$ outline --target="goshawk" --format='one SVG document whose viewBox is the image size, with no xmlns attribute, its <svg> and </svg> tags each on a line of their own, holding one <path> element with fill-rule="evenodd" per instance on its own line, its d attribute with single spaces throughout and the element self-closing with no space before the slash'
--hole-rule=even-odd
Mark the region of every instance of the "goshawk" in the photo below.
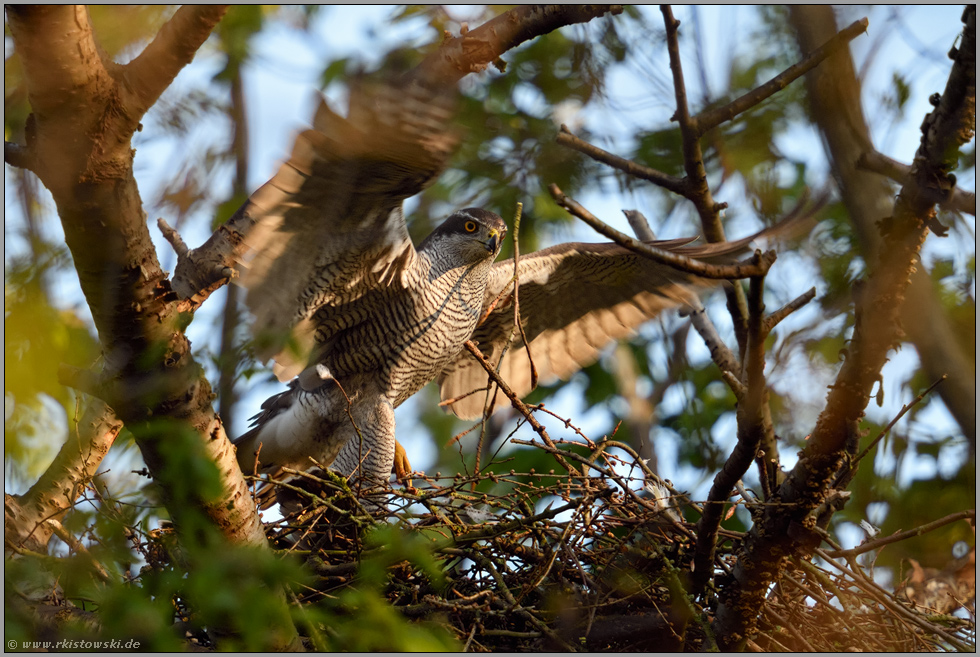
<svg viewBox="0 0 980 657">
<path fill-rule="evenodd" d="M 478 343 L 519 396 L 531 391 L 530 368 L 520 333 L 513 330 L 513 260 L 494 264 L 507 229 L 499 215 L 475 207 L 455 212 L 416 248 L 409 237 L 402 210 L 402 200 L 422 190 L 441 172 L 456 142 L 451 126 L 452 100 L 409 85 L 352 94 L 348 118 L 340 117 L 320 102 L 312 129 L 299 134 L 292 154 L 273 179 L 253 194 L 245 208 L 257 221 L 247 240 L 252 250 L 242 266 L 260 357 L 275 355 L 277 376 L 290 381 L 288 389 L 265 402 L 253 428 L 236 440 L 240 465 L 248 473 L 254 468 L 256 451 L 263 469 L 285 466 L 308 469 L 312 459 L 341 473 L 381 481 L 390 475 L 395 447 L 394 409 L 431 380 L 438 380 L 443 398 L 457 415 L 469 419 L 482 413 L 487 397 L 488 383 L 486 372 L 462 347 L 469 338 Z M 521 321 L 540 378 L 566 377 L 596 360 L 601 349 L 665 309 L 690 303 L 698 289 L 718 284 L 641 257 L 615 244 L 566 244 L 522 256 L 519 263 Z M 708 261 L 722 261 L 745 250 L 754 236 L 735 242 L 689 247 L 690 240 L 652 242 L 658 247 Z"/>
</svg>

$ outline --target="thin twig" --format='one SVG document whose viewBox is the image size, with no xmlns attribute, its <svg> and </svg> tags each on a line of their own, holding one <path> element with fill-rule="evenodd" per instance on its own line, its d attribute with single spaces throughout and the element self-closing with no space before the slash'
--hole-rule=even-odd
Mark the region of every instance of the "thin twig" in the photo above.
<svg viewBox="0 0 980 657">
<path fill-rule="evenodd" d="M 187 256 L 189 249 L 185 242 L 179 234 L 166 220 L 161 217 L 157 222 L 158 228 L 166 240 L 170 243 L 179 259 Z"/>
<path fill-rule="evenodd" d="M 51 518 L 46 521 L 51 527 L 55 535 L 56 535 L 78 554 L 83 555 L 92 567 L 95 574 L 103 583 L 111 583 L 111 579 L 105 568 L 83 544 L 69 532 L 65 528 L 57 519 Z"/>
<path fill-rule="evenodd" d="M 643 241 L 655 241 L 656 237 L 646 217 L 639 210 L 622 210 L 631 227 L 638 238 Z"/>
<path fill-rule="evenodd" d="M 500 376 L 478 348 L 470 339 L 463 343 L 465 347 L 484 368 L 490 378 L 499 386 L 501 391 L 508 397 L 515 409 L 525 417 L 535 431 L 539 434 L 547 446 L 554 447 L 554 443 L 546 430 L 534 417 L 529 408 L 525 405 L 504 380 Z M 573 466 L 569 465 L 564 459 L 559 457 L 560 462 L 567 470 L 572 470 Z"/>
<path fill-rule="evenodd" d="M 778 324 L 792 313 L 798 310 L 810 302 L 815 297 L 816 291 L 813 287 L 811 289 L 794 299 L 765 318 L 763 326 L 764 333 L 768 335 L 772 330 Z"/>
<path fill-rule="evenodd" d="M 530 389 L 534 390 L 537 386 L 538 380 L 538 373 L 530 350 L 530 346 L 521 320 L 519 304 L 519 290 L 520 286 L 519 267 L 520 256 L 519 241 L 519 231 L 523 204 L 518 202 L 515 214 L 513 236 L 514 252 L 513 297 L 514 325 L 521 335 L 531 372 Z"/>
<path fill-rule="evenodd" d="M 866 32 L 868 25 L 868 18 L 862 18 L 839 32 L 822 46 L 808 55 L 798 63 L 790 67 L 767 82 L 729 103 L 723 106 L 703 112 L 693 119 L 699 136 L 755 106 L 785 88 L 792 82 L 804 75 L 856 37 Z"/>
<path fill-rule="evenodd" d="M 687 186 L 684 179 L 678 178 L 613 154 L 597 147 L 581 139 L 570 132 L 565 125 L 561 125 L 556 141 L 560 144 L 578 151 L 599 162 L 606 164 L 627 174 L 653 183 L 665 189 L 681 196 L 687 196 Z"/>
<path fill-rule="evenodd" d="M 844 558 L 855 557 L 865 553 L 873 551 L 883 546 L 925 534 L 954 522 L 965 519 L 975 519 L 976 510 L 964 510 L 918 527 L 864 543 L 854 548 L 842 550 L 825 551 L 826 556 L 832 558 Z"/>
<path fill-rule="evenodd" d="M 769 269 L 776 258 L 775 253 L 770 251 L 763 254 L 757 251 L 749 261 L 728 265 L 709 264 L 689 257 L 663 250 L 639 241 L 605 224 L 573 199 L 565 195 L 557 185 L 551 184 L 548 189 L 560 206 L 618 244 L 640 255 L 682 271 L 713 279 L 737 279 L 764 275 Z"/>
<path fill-rule="evenodd" d="M 835 483 L 835 488 L 840 488 L 846 486 L 853 477 L 857 470 L 860 461 L 867 456 L 880 440 L 882 440 L 898 421 L 910 410 L 919 403 L 934 389 L 941 383 L 947 379 L 945 374 L 940 379 L 935 382 L 902 408 L 899 412 L 879 434 L 868 445 L 859 455 L 854 458 L 850 469 L 843 472 Z"/>
<path fill-rule="evenodd" d="M 729 372 L 735 377 L 739 388 L 733 387 L 732 383 L 726 379 L 736 396 L 740 397 L 740 390 L 744 391 L 744 387 L 739 380 L 741 376 L 741 367 L 731 350 L 727 346 L 719 335 L 704 306 L 699 300 L 690 315 L 692 324 L 709 349 L 712 360 L 722 372 Z"/>
</svg>

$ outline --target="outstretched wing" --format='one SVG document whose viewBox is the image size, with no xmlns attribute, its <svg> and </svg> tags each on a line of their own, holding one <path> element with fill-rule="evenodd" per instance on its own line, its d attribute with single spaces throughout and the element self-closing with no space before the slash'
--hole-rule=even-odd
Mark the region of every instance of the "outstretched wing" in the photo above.
<svg viewBox="0 0 980 657">
<path fill-rule="evenodd" d="M 417 84 L 352 89 L 347 119 L 332 112 L 321 98 L 311 129 L 298 135 L 290 157 L 271 180 L 253 193 L 244 209 L 255 221 L 245 240 L 248 250 L 240 261 L 240 283 L 249 290 L 245 301 L 255 317 L 253 328 L 259 357 L 277 356 L 279 378 L 286 381 L 305 367 L 314 342 L 312 316 L 318 308 L 328 308 L 331 326 L 348 325 L 345 311 L 371 289 L 404 285 L 403 276 L 416 257 L 401 210 L 402 200 L 422 190 L 440 174 L 457 141 L 450 129 L 454 100 L 450 92 L 438 92 Z"/>
<path fill-rule="evenodd" d="M 521 319 L 539 377 L 543 382 L 554 378 L 564 379 L 597 360 L 600 351 L 612 341 L 630 335 L 638 326 L 666 309 L 690 304 L 699 289 L 718 285 L 721 281 L 701 278 L 646 258 L 615 244 L 566 243 L 521 257 L 519 264 Z M 519 397 L 531 392 L 531 371 L 521 334 L 514 330 L 512 296 L 513 260 L 495 263 L 485 297 L 484 313 L 500 293 L 504 294 L 472 337 L 494 365 L 500 360 L 499 373 Z M 479 363 L 465 350 L 439 378 L 441 397 L 460 418 L 471 419 L 482 415 L 489 378 Z M 745 251 L 750 242 L 770 232 L 765 231 L 738 241 L 686 247 L 691 240 L 649 242 L 653 246 L 709 262 L 724 262 Z M 509 403 L 501 392 L 494 403 L 496 409 Z"/>
</svg>

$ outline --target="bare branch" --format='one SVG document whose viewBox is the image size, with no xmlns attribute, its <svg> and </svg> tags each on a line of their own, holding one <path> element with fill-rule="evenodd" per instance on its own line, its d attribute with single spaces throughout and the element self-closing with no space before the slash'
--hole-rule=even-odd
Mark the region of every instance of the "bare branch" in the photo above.
<svg viewBox="0 0 980 657">
<path fill-rule="evenodd" d="M 856 167 L 861 155 L 875 150 L 862 107 L 862 89 L 849 52 L 845 48 L 805 77 L 810 114 L 821 133 L 842 200 L 854 229 L 861 252 L 866 262 L 873 263 L 882 247 L 878 221 L 893 214 L 895 193 L 886 179 Z M 975 359 L 960 344 L 956 329 L 938 297 L 938 292 L 925 267 L 916 267 L 901 317 L 902 326 L 915 346 L 927 377 L 932 381 L 947 373 L 950 382 L 939 390 L 943 401 L 972 445 L 976 443 L 976 376 Z M 791 6 L 790 15 L 802 52 L 815 49 L 837 32 L 834 11 L 830 6 Z"/>
<path fill-rule="evenodd" d="M 971 509 L 962 511 L 948 515 L 942 518 L 915 528 L 870 541 L 850 549 L 844 550 L 829 550 L 825 551 L 826 556 L 832 558 L 852 558 L 873 551 L 890 544 L 925 534 L 957 521 L 966 519 L 975 521 L 976 511 Z"/>
<path fill-rule="evenodd" d="M 530 386 L 532 390 L 537 387 L 538 379 L 538 373 L 531 354 L 530 343 L 526 336 L 520 313 L 519 298 L 520 279 L 519 272 L 519 261 L 520 257 L 519 236 L 520 221 L 522 214 L 523 204 L 518 201 L 514 221 L 513 238 L 514 250 L 513 313 L 515 329 L 520 332 L 522 341 L 524 345 L 531 373 Z"/>
<path fill-rule="evenodd" d="M 744 391 L 744 387 L 739 380 L 741 376 L 741 367 L 735 356 L 721 338 L 702 304 L 698 301 L 698 306 L 690 313 L 693 325 L 704 341 L 710 352 L 712 360 L 723 373 L 728 372 L 734 375 L 738 384 L 737 388 L 730 386 L 737 397 L 741 397 L 739 390 Z"/>
<path fill-rule="evenodd" d="M 138 119 L 152 106 L 181 70 L 189 63 L 228 9 L 228 5 L 186 5 L 179 8 L 167 23 L 162 26 L 154 38 L 135 59 L 122 68 L 122 78 L 127 89 L 131 90 L 130 108 Z"/>
<path fill-rule="evenodd" d="M 955 163 L 958 149 L 970 136 L 962 128 L 973 123 L 975 116 L 974 96 L 969 96 L 968 88 L 975 94 L 974 33 L 968 27 L 940 104 L 925 120 L 922 142 L 916 154 L 909 185 L 904 185 L 896 201 L 894 216 L 881 223 L 886 247 L 881 249 L 877 265 L 857 305 L 875 311 L 859 313 L 845 363 L 829 396 L 827 405 L 809 442 L 807 451 L 812 454 L 830 454 L 844 448 L 844 426 L 860 417 L 889 350 L 899 343 L 899 309 L 930 219 L 935 216 L 935 206 L 953 186 L 946 173 Z"/>
<path fill-rule="evenodd" d="M 44 523 L 48 520 L 59 520 L 74 504 L 83 491 L 86 484 L 95 474 L 99 465 L 123 426 L 112 410 L 99 400 L 93 399 L 88 403 L 83 416 L 72 425 L 68 438 L 49 467 L 23 496 L 7 496 L 5 503 L 5 541 L 43 553 L 54 527 Z"/>
<path fill-rule="evenodd" d="M 725 502 L 730 496 L 735 486 L 756 459 L 760 447 L 772 458 L 771 450 L 775 447 L 771 420 L 768 413 L 767 394 L 763 372 L 765 364 L 764 349 L 766 334 L 763 327 L 763 277 L 754 277 L 750 280 L 748 349 L 745 359 L 745 392 L 737 408 L 737 444 L 714 480 L 704 507 L 704 512 L 698 524 L 692 583 L 695 592 L 701 592 L 711 579 L 717 538 Z"/>
<path fill-rule="evenodd" d="M 682 271 L 713 279 L 733 279 L 764 275 L 775 260 L 775 253 L 770 251 L 764 254 L 757 252 L 750 261 L 729 265 L 715 265 L 664 250 L 641 242 L 609 226 L 597 218 L 574 200 L 564 195 L 558 186 L 552 183 L 548 189 L 558 204 L 602 234 L 624 247 L 652 260 L 668 265 Z"/>
<path fill-rule="evenodd" d="M 793 300 L 770 315 L 765 319 L 763 327 L 765 334 L 769 334 L 780 322 L 794 312 L 800 309 L 810 302 L 815 296 L 816 292 L 815 288 L 812 288 Z"/>
<path fill-rule="evenodd" d="M 850 468 L 840 472 L 833 487 L 838 489 L 846 487 L 856 473 L 859 464 L 888 433 L 897 422 L 910 410 L 919 403 L 933 390 L 947 378 L 944 374 L 942 377 L 918 395 L 910 402 L 904 405 L 898 413 L 866 447 L 861 453 L 851 460 Z"/>
<path fill-rule="evenodd" d="M 130 140 L 140 118 L 125 106 L 126 85 L 108 74 L 84 7 L 51 6 L 40 8 L 7 8 L 8 24 L 15 48 L 23 63 L 29 99 L 37 119 L 34 140 L 39 176 L 54 197 L 69 248 L 103 348 L 105 387 L 111 407 L 134 435 L 149 470 L 166 494 L 181 490 L 180 499 L 164 499 L 180 533 L 199 526 L 202 515 L 230 543 L 268 549 L 263 528 L 223 426 L 212 407 L 211 387 L 191 353 L 176 299 L 161 268 L 147 225 L 133 170 L 133 153 Z M 160 440 L 158 418 L 168 418 L 188 429 L 187 437 L 196 436 L 201 457 L 218 465 L 220 490 L 205 490 L 175 481 L 185 475 L 173 467 L 173 442 Z M 283 626 L 283 648 L 289 645 L 296 635 L 290 622 Z"/>
<path fill-rule="evenodd" d="M 720 206 L 715 203 L 708 185 L 700 139 L 695 121 L 691 117 L 687 99 L 686 87 L 680 58 L 678 32 L 680 21 L 676 20 L 669 5 L 661 5 L 666 31 L 667 45 L 677 108 L 672 119 L 677 121 L 681 136 L 687 190 L 686 197 L 693 202 L 698 212 L 706 239 L 710 242 L 720 242 L 725 240 L 719 216 Z"/>
<path fill-rule="evenodd" d="M 690 115 L 679 49 L 678 29 L 681 23 L 674 18 L 670 5 L 662 5 L 661 9 L 664 19 L 668 52 L 677 108 L 674 117 L 680 130 L 688 193 L 686 197 L 695 205 L 701 222 L 703 234 L 708 242 L 721 242 L 726 240 L 719 213 L 726 205 L 715 202 L 709 186 L 697 127 Z M 744 291 L 740 285 L 725 288 L 728 309 L 732 316 L 735 333 L 740 351 L 745 350 L 748 312 Z"/>
<path fill-rule="evenodd" d="M 652 230 L 646 217 L 639 210 L 622 210 L 637 237 L 642 241 L 652 241 L 656 240 L 656 236 Z"/>
<path fill-rule="evenodd" d="M 410 75 L 414 78 L 437 84 L 453 84 L 469 73 L 484 70 L 488 64 L 497 61 L 502 54 L 528 40 L 553 31 L 566 25 L 588 22 L 597 17 L 609 13 L 615 15 L 622 12 L 622 5 L 523 5 L 507 11 L 477 28 L 462 35 L 445 41 L 436 52 L 428 56 Z"/>
<path fill-rule="evenodd" d="M 556 139 L 557 143 L 574 149 L 598 161 L 620 170 L 627 174 L 653 183 L 667 190 L 686 197 L 688 193 L 688 188 L 684 179 L 678 178 L 612 154 L 581 139 L 570 133 L 563 124 Z"/>
<path fill-rule="evenodd" d="M 5 8 L 16 50 L 22 59 L 31 108 L 36 115 L 48 117 L 68 104 L 64 90 L 92 89 L 106 82 L 108 76 L 94 40 L 86 8 L 81 5 L 49 5 L 43 6 L 11 5 Z"/>
<path fill-rule="evenodd" d="M 833 53 L 844 47 L 857 36 L 866 32 L 868 25 L 867 17 L 853 23 L 803 59 L 767 82 L 724 106 L 703 112 L 692 119 L 700 136 L 721 124 L 732 119 L 739 114 L 755 106 L 784 88 L 829 57 Z"/>
<path fill-rule="evenodd" d="M 184 241 L 177 231 L 173 228 L 162 218 L 158 218 L 157 225 L 163 236 L 171 245 L 179 259 L 187 256 L 189 249 Z"/>
<path fill-rule="evenodd" d="M 908 183 L 911 167 L 895 160 L 877 151 L 863 152 L 857 162 L 859 168 L 874 172 L 884 176 L 902 185 Z M 965 190 L 957 186 L 953 190 L 950 199 L 940 203 L 940 208 L 957 211 L 976 216 L 976 194 Z"/>
<path fill-rule="evenodd" d="M 740 402 L 744 399 L 747 389 L 734 372 L 727 370 L 723 370 L 721 373 L 723 379 L 729 386 L 735 396 L 737 401 Z"/>
<path fill-rule="evenodd" d="M 713 628 L 725 650 L 738 646 L 754 629 L 768 586 L 784 568 L 783 558 L 795 550 L 805 553 L 813 549 L 806 540 L 807 532 L 792 532 L 792 527 L 802 527 L 806 516 L 824 502 L 826 487 L 846 455 L 857 451 L 857 427 L 890 349 L 899 344 L 899 312 L 936 203 L 946 197 L 952 186 L 947 174 L 956 161 L 957 148 L 970 138 L 975 120 L 975 6 L 969 6 L 964 14 L 965 27 L 944 94 L 935 110 L 924 119 L 922 141 L 916 155 L 909 185 L 903 186 L 892 217 L 882 222 L 883 244 L 872 273 L 857 302 L 855 328 L 843 365 L 829 394 L 827 403 L 796 466 L 775 492 L 774 504 L 766 506 L 763 516 L 746 535 L 743 550 L 732 572 L 734 580 L 722 593 Z"/>
</svg>

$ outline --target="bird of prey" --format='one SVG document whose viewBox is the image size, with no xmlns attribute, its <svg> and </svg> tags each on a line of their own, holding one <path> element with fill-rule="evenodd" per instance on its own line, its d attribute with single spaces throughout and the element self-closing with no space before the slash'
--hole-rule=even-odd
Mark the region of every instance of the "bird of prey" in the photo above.
<svg viewBox="0 0 980 657">
<path fill-rule="evenodd" d="M 269 182 L 254 193 L 244 208 L 256 222 L 248 237 L 249 255 L 240 262 L 259 356 L 275 355 L 277 376 L 290 382 L 287 390 L 265 401 L 252 429 L 236 440 L 241 469 L 250 473 L 258 461 L 264 471 L 283 466 L 308 469 L 314 460 L 343 474 L 382 483 L 390 476 L 395 448 L 394 408 L 435 379 L 451 409 L 463 419 L 481 415 L 487 396 L 487 374 L 462 346 L 472 338 L 519 396 L 531 391 L 530 368 L 520 332 L 514 332 L 511 292 L 514 261 L 494 263 L 507 229 L 499 215 L 476 207 L 456 211 L 415 248 L 409 237 L 401 203 L 437 178 L 455 145 L 452 98 L 415 84 L 352 91 L 348 117 L 338 116 L 321 101 L 311 129 L 299 134 L 290 158 Z M 690 304 L 699 289 L 718 284 L 647 259 L 614 244 L 567 243 L 522 256 L 518 268 L 521 319 L 531 355 L 542 379 L 567 376 L 596 360 L 601 349 L 666 309 Z M 711 262 L 724 262 L 745 251 L 756 235 L 734 242 L 693 246 L 685 239 L 650 243 L 661 248 Z"/>
</svg>

